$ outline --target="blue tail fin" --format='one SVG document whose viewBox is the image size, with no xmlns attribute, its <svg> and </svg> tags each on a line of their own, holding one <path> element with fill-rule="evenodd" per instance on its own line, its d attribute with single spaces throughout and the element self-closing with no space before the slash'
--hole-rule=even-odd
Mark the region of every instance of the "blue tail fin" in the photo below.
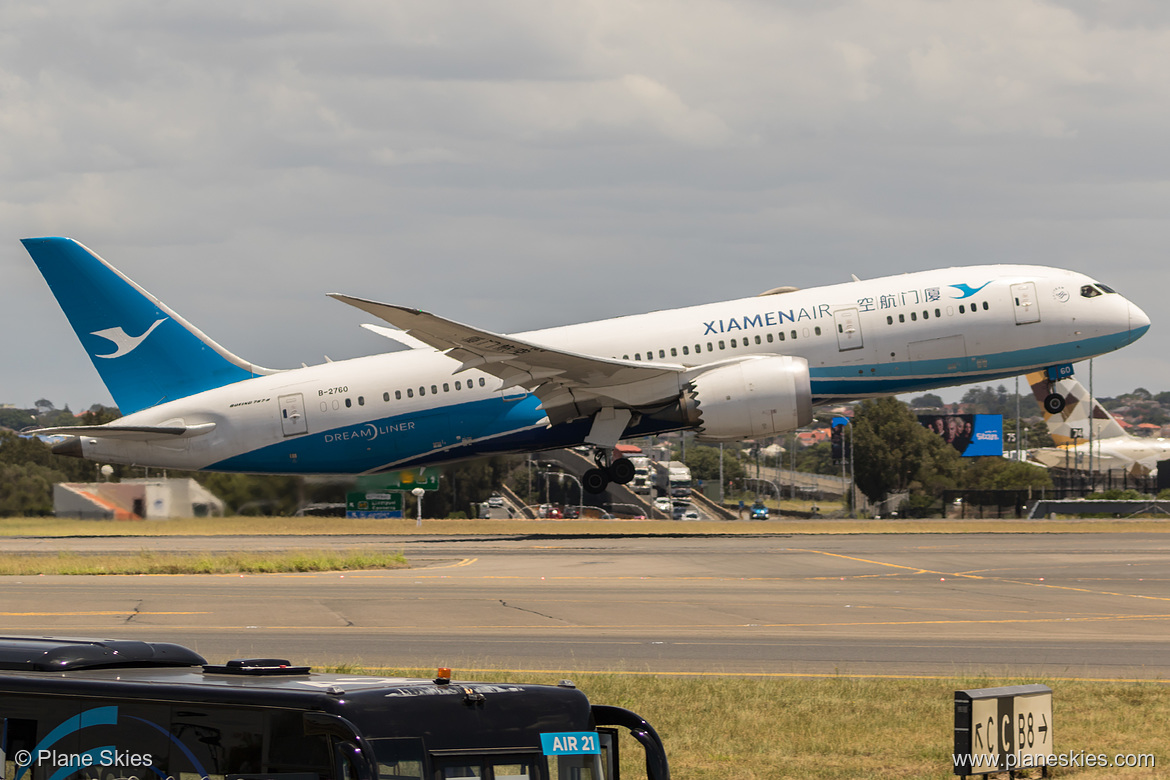
<svg viewBox="0 0 1170 780">
<path fill-rule="evenodd" d="M 22 240 L 66 315 L 118 407 L 125 414 L 273 371 L 250 364 L 224 349 L 153 296 L 81 244 L 69 238 L 48 237 Z"/>
</svg>

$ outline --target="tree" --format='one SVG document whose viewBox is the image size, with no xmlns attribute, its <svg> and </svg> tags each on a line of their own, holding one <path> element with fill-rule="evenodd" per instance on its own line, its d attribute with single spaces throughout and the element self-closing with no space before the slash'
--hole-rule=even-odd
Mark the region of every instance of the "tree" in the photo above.
<svg viewBox="0 0 1170 780">
<path fill-rule="evenodd" d="M 80 422 L 83 425 L 99 425 L 111 422 L 122 417 L 120 410 L 116 407 L 108 407 L 101 404 L 93 404 L 88 410 L 81 415 Z"/>
<path fill-rule="evenodd" d="M 0 409 L 0 428 L 7 428 L 18 431 L 37 425 L 36 417 L 31 410 L 8 408 Z"/>
<path fill-rule="evenodd" d="M 854 475 L 856 486 L 872 502 L 880 501 L 891 493 L 907 491 L 933 496 L 945 488 L 954 486 L 959 468 L 959 454 L 942 440 L 920 424 L 908 406 L 891 397 L 861 402 L 856 408 L 852 423 Z"/>
<path fill-rule="evenodd" d="M 915 398 L 910 401 L 911 408 L 940 408 L 945 405 L 941 397 L 935 394 L 926 394 Z"/>
<path fill-rule="evenodd" d="M 720 448 L 707 445 L 695 444 L 687 448 L 685 463 L 691 472 L 692 481 L 699 480 L 717 482 L 720 474 Z M 733 447 L 723 447 L 723 474 L 725 480 L 739 482 L 745 475 L 744 465 L 739 456 L 738 450 Z"/>
<path fill-rule="evenodd" d="M 964 459 L 963 467 L 960 473 L 960 486 L 967 489 L 988 490 L 1014 490 L 1032 488 L 1052 488 L 1051 478 L 1046 469 L 1027 463 L 1022 463 L 999 457 L 988 456 Z"/>
<path fill-rule="evenodd" d="M 840 475 L 840 466 L 833 461 L 830 442 L 824 441 L 798 450 L 796 458 L 796 470 L 801 472 L 832 475 Z"/>
</svg>

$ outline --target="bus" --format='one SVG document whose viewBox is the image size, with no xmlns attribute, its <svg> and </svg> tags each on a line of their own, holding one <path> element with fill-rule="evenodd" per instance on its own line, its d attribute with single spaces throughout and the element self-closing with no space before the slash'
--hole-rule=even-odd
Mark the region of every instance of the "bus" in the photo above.
<svg viewBox="0 0 1170 780">
<path fill-rule="evenodd" d="M 318 673 L 277 658 L 248 658 L 213 666 L 193 650 L 176 644 L 119 639 L 0 637 L 0 780 L 446 780 L 453 777 L 486 780 L 620 780 L 619 734 L 630 733 L 644 752 L 647 780 L 670 780 L 663 743 L 651 725 L 628 709 L 591 703 L 570 681 L 547 685 L 455 681 L 445 667 L 432 680 Z"/>
</svg>

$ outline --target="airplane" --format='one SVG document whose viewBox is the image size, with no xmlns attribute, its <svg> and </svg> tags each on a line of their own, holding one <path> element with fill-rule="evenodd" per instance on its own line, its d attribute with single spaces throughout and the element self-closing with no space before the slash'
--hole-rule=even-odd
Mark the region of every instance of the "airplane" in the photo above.
<svg viewBox="0 0 1170 780">
<path fill-rule="evenodd" d="M 38 434 L 66 436 L 52 450 L 102 462 L 192 470 L 279 474 L 373 474 L 491 455 L 588 445 L 597 463 L 581 480 L 590 494 L 632 480 L 634 468 L 613 451 L 620 439 L 691 429 L 704 441 L 731 441 L 775 435 L 810 424 L 814 406 L 1004 378 L 1043 368 L 1061 367 L 1127 346 L 1148 331 L 1150 318 L 1122 295 L 1078 272 L 1027 265 L 986 265 L 926 271 L 800 290 L 783 286 L 752 297 L 505 335 L 474 327 L 418 309 L 337 293 L 329 295 L 386 323 L 364 325 L 407 349 L 287 370 L 265 369 L 230 352 L 79 242 L 62 236 L 22 240 L 124 416 L 106 425 L 46 428 Z"/>
<path fill-rule="evenodd" d="M 1122 469 L 1135 476 L 1156 475 L 1159 460 L 1170 459 L 1170 439 L 1137 437 L 1125 431 L 1118 422 L 1088 391 L 1080 382 L 1072 378 L 1058 380 L 1051 389 L 1044 373 L 1036 372 L 1026 376 L 1036 397 L 1042 402 L 1049 392 L 1055 392 L 1066 398 L 1063 410 L 1055 414 L 1045 411 L 1045 419 L 1049 432 L 1057 446 L 1027 450 L 1027 459 L 1046 467 L 1087 469 L 1091 463 L 1096 471 Z"/>
</svg>

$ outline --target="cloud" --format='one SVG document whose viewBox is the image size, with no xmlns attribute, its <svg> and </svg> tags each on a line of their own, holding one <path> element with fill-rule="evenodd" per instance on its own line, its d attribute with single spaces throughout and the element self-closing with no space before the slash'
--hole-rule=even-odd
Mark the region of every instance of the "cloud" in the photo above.
<svg viewBox="0 0 1170 780">
<path fill-rule="evenodd" d="M 382 346 L 354 330 L 354 317 L 320 298 L 333 288 L 424 306 L 494 328 L 515 330 L 749 294 L 784 283 L 801 286 L 951 264 L 1026 260 L 1096 273 L 1152 311 L 1160 304 L 1150 279 L 1162 262 L 1168 160 L 1163 150 L 1170 117 L 1170 12 L 1155 2 L 1041 2 L 1037 0 L 839 0 L 835 2 L 485 1 L 155 3 L 127 0 L 90 4 L 13 0 L 0 6 L 0 222 L 9 238 L 0 256 L 22 323 L 61 317 L 15 242 L 23 235 L 72 234 L 149 287 L 228 346 L 264 364 L 293 365 L 323 353 L 338 357 Z M 48 381 L 46 370 L 21 372 L 13 400 L 72 392 L 79 370 Z M 1148 337 L 1130 350 L 1154 377 L 1117 376 L 1120 383 L 1170 386 L 1170 364 Z M 40 349 L 6 346 L 0 359 L 43 367 Z"/>
</svg>

